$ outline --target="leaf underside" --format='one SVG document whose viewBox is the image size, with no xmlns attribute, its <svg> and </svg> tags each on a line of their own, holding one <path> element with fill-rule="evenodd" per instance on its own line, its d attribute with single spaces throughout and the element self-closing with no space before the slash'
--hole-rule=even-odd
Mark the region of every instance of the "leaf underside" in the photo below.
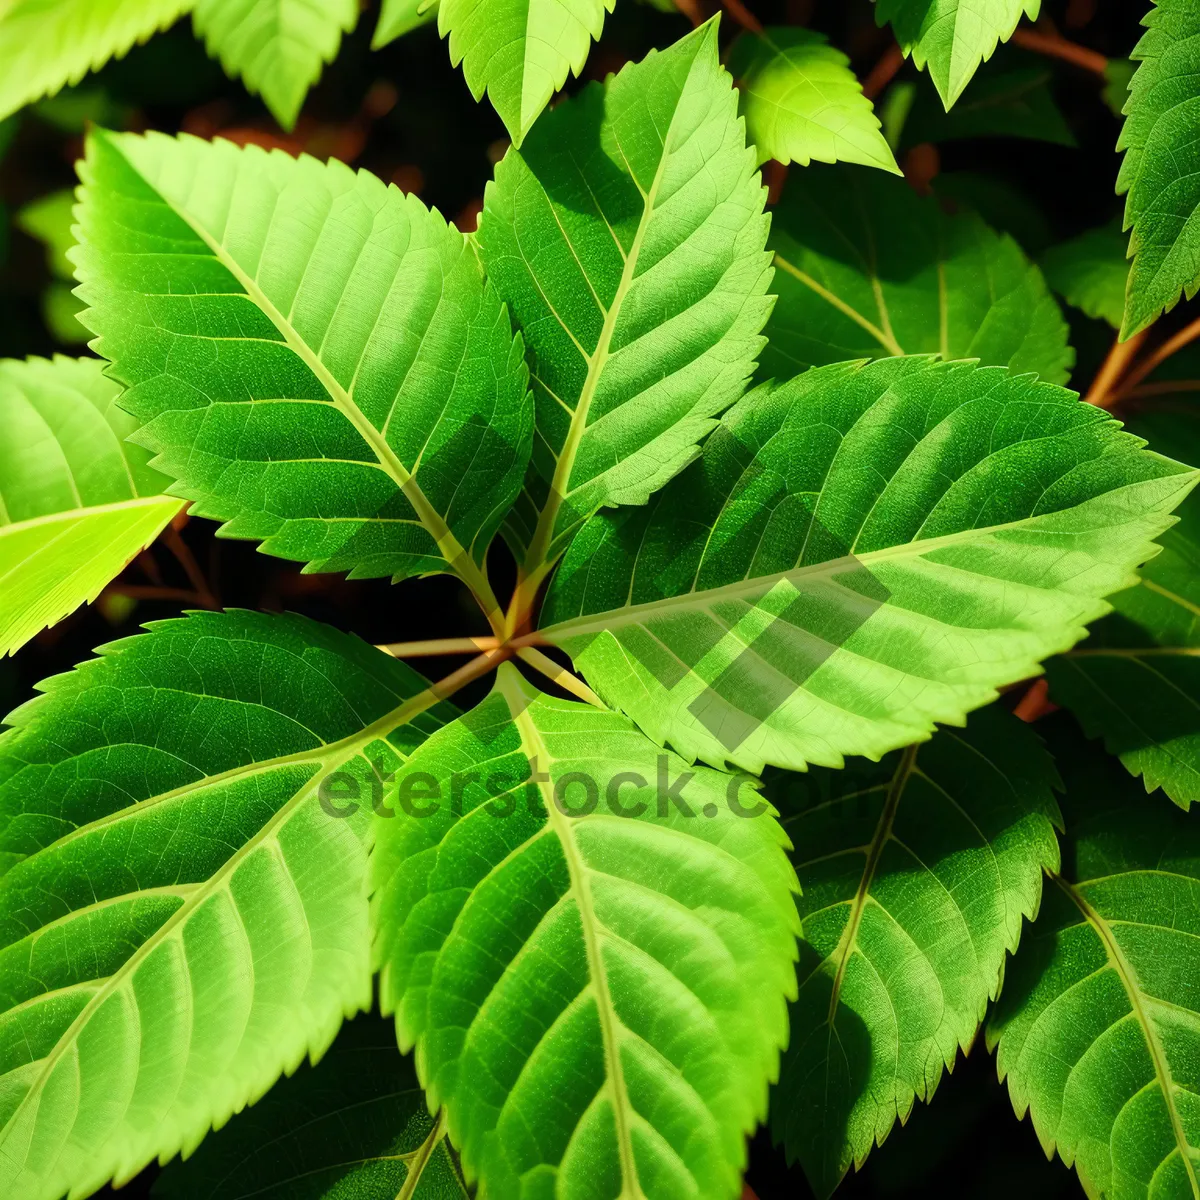
<svg viewBox="0 0 1200 1200">
<path fill-rule="evenodd" d="M 1200 846 L 1194 821 L 1169 805 L 1147 800 L 1136 783 L 1068 729 L 1051 723 L 1052 745 L 1067 789 L 1061 803 L 1067 826 L 1062 875 L 1047 884 L 1041 913 L 1006 972 L 1005 985 L 987 1033 L 1019 1117 L 1029 1113 L 1045 1151 L 1074 1166 L 1089 1197 L 1125 1200 L 1193 1200 L 1200 1192 L 1200 1090 L 1194 1065 L 1200 1056 L 1200 1009 L 1195 982 L 1200 976 Z"/>
<path fill-rule="evenodd" d="M 424 712 L 416 699 L 425 682 L 411 670 L 352 637 L 299 617 L 235 612 L 191 615 L 103 648 L 99 658 L 40 685 L 45 693 L 12 713 L 0 744 L 0 978 L 0 1195 L 36 1200 L 86 1195 L 111 1179 L 122 1184 L 150 1162 L 193 1150 L 207 1131 L 262 1095 L 281 1073 L 326 1050 L 344 1017 L 370 1004 L 365 808 L 342 821 L 324 811 L 317 792 L 325 776 L 340 771 L 366 789 L 454 711 Z"/>
<path fill-rule="evenodd" d="M 675 756 L 662 755 L 619 715 L 535 694 L 506 663 L 490 698 L 430 740 L 400 774 L 397 816 L 376 821 L 376 944 L 384 1011 L 394 1011 L 401 1047 L 416 1046 L 418 1069 L 433 1108 L 444 1104 L 452 1139 L 485 1198 L 598 1194 L 662 1200 L 736 1200 L 745 1159 L 744 1138 L 762 1118 L 786 1028 L 785 997 L 794 994 L 794 880 L 777 823 L 764 803 L 754 817 L 738 815 L 728 797 L 749 808 L 749 781 L 702 769 L 689 773 Z M 440 793 L 438 810 L 418 819 L 399 813 L 409 785 Z"/>
<path fill-rule="evenodd" d="M 574 541 L 548 592 L 541 635 L 566 650 L 605 702 L 631 715 L 651 738 L 693 758 L 759 771 L 765 762 L 800 769 L 807 763 L 838 767 L 846 754 L 879 755 L 927 737 L 936 722 L 956 724 L 1004 685 L 1037 673 L 1039 661 L 1072 646 L 1108 607 L 1102 597 L 1127 586 L 1196 479 L 1196 471 L 1149 452 L 1107 415 L 1062 389 L 1002 370 L 914 357 L 830 366 L 754 391 L 728 413 L 698 462 L 643 508 L 594 517 Z"/>
<path fill-rule="evenodd" d="M 170 480 L 147 465 L 148 454 L 124 440 L 136 427 L 136 421 L 115 406 L 120 388 L 102 375 L 100 360 L 60 358 L 0 361 L 0 523 L 0 656 L 14 652 L 40 630 L 58 622 L 81 604 L 92 601 L 126 564 L 153 540 L 182 507 L 181 501 L 160 494 Z"/>
<path fill-rule="evenodd" d="M 476 576 L 488 544 L 523 476 L 533 424 L 520 346 L 466 239 L 413 197 L 342 164 L 184 137 L 97 134 L 89 139 L 80 214 L 82 244 L 73 252 L 88 309 L 80 318 L 100 336 L 95 348 L 113 361 L 112 376 L 128 386 L 121 403 L 142 423 L 136 439 L 156 454 L 155 463 L 178 480 L 170 492 L 194 501 L 193 513 L 224 521 L 223 535 L 260 540 L 264 551 L 308 564 L 309 571 L 348 571 L 353 578 L 447 572 Z"/>
<path fill-rule="evenodd" d="M 1038 373 L 1046 382 L 1065 383 L 1074 359 L 1065 322 L 1040 273 L 1011 238 L 995 233 L 972 212 L 947 216 L 933 197 L 921 197 L 903 181 L 876 171 L 815 167 L 792 176 L 774 213 L 769 245 L 774 254 L 777 302 L 767 327 L 768 343 L 759 377 L 787 377 L 804 368 L 860 357 L 929 353 L 948 359 L 979 358 L 982 363 Z"/>
<path fill-rule="evenodd" d="M 1142 569 L 1142 583 L 1111 598 L 1115 613 L 1101 621 L 1078 648 L 1046 664 L 1053 698 L 1078 716 L 1090 737 L 1102 736 L 1109 751 L 1118 755 L 1130 772 L 1143 778 L 1147 792 L 1160 787 L 1183 809 L 1200 799 L 1200 505 L 1193 495 L 1180 506 L 1180 521 L 1162 536 L 1162 551 Z M 1195 416 L 1186 412 L 1149 414 L 1130 422 L 1130 429 L 1156 445 L 1194 461 L 1200 460 L 1200 427 Z"/>
<path fill-rule="evenodd" d="M 537 430 L 527 485 L 504 529 L 522 558 L 554 559 L 586 517 L 603 505 L 639 504 L 691 460 L 720 412 L 740 395 L 764 340 L 759 335 L 770 309 L 764 192 L 745 138 L 730 77 L 717 62 L 716 25 L 709 23 L 668 48 L 624 69 L 603 86 L 594 83 L 544 116 L 519 151 L 510 149 L 487 188 L 478 239 L 485 267 L 524 334 L 537 410 Z"/>
<path fill-rule="evenodd" d="M 1005 954 L 1016 948 L 1024 919 L 1037 913 L 1044 870 L 1058 870 L 1053 766 L 1031 729 L 994 705 L 973 715 L 964 730 L 940 730 L 927 745 L 895 753 L 877 764 L 855 759 L 842 772 L 775 773 L 766 788 L 795 847 L 803 927 L 799 995 L 791 1010 L 791 1035 L 772 1100 L 772 1129 L 791 1157 L 799 1158 L 815 1191 L 827 1197 L 851 1166 L 860 1167 L 875 1143 L 882 1143 L 897 1119 L 906 1121 L 916 1100 L 928 1100 L 960 1049 L 966 1053 L 999 986 Z"/>
</svg>

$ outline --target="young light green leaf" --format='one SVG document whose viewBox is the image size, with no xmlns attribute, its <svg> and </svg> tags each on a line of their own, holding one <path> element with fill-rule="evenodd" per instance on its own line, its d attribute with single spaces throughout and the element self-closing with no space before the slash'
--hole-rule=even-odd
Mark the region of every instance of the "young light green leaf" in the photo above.
<svg viewBox="0 0 1200 1200">
<path fill-rule="evenodd" d="M 375 914 L 383 1007 L 395 1013 L 401 1046 L 416 1045 L 418 1069 L 433 1107 L 445 1105 L 450 1134 L 486 1197 L 595 1194 L 662 1200 L 737 1200 L 747 1135 L 762 1118 L 786 1028 L 785 998 L 794 994 L 796 912 L 783 833 L 746 778 L 686 767 L 650 743 L 619 715 L 538 695 L 505 663 L 489 699 L 435 736 L 401 771 L 392 819 L 376 821 Z"/>
<path fill-rule="evenodd" d="M 172 24 L 192 7 L 196 0 L 10 0 L 0 7 L 0 117 L 8 115 L 29 102 L 82 79 L 89 70 L 97 69 L 112 57 L 121 57 L 133 46 Z"/>
<path fill-rule="evenodd" d="M 224 536 L 260 539 L 266 552 L 358 578 L 455 571 L 493 611 L 496 604 L 480 568 L 488 543 L 521 484 L 533 432 L 522 348 L 468 241 L 415 198 L 345 165 L 184 137 L 98 134 L 88 140 L 76 262 L 98 351 L 113 360 L 112 374 L 130 387 L 121 403 L 143 423 L 136 437 L 178 481 L 170 490 L 195 502 L 193 512 L 225 521 Z"/>
<path fill-rule="evenodd" d="M 878 23 L 890 22 L 897 40 L 906 55 L 910 55 L 918 68 L 927 69 L 947 110 L 955 103 L 981 63 L 990 58 L 1000 41 L 1010 37 L 1024 14 L 1035 20 L 1040 10 L 1040 0 L 876 0 L 876 16 Z"/>
<path fill-rule="evenodd" d="M 737 110 L 731 79 L 717 61 L 716 23 L 709 23 L 670 47 L 626 68 L 602 87 L 595 83 L 545 116 L 520 150 L 509 150 L 487 190 L 478 238 L 487 273 L 525 334 L 537 409 L 537 436 L 525 491 L 505 528 L 530 570 L 556 557 L 585 518 L 604 505 L 640 503 L 690 461 L 719 413 L 740 395 L 764 341 L 759 334 L 770 309 L 764 194 Z"/>
<path fill-rule="evenodd" d="M 443 1126 L 430 1117 L 410 1058 L 399 1055 L 393 1024 L 375 1015 L 362 1015 L 344 1025 L 325 1057 L 314 1067 L 302 1066 L 293 1078 L 280 1081 L 264 1098 L 217 1133 L 210 1135 L 190 1159 L 171 1163 L 155 1182 L 151 1195 L 169 1200 L 322 1200 L 465 1200 L 468 1194 L 443 1136 Z"/>
<path fill-rule="evenodd" d="M 343 35 L 352 31 L 360 14 L 357 0 L 262 0 L 196 0 L 193 17 L 196 35 L 203 38 L 210 55 L 219 58 L 227 74 L 240 76 L 251 93 L 259 94 L 284 130 L 292 129 L 309 88 L 317 81 L 324 66 L 335 58 Z"/>
<path fill-rule="evenodd" d="M 1130 268 L 1125 253 L 1125 241 L 1118 223 L 1114 221 L 1108 225 L 1091 230 L 1048 251 L 1042 259 L 1042 269 L 1048 284 L 1070 304 L 1092 317 L 1104 320 L 1115 328 L 1120 328 Z"/>
<path fill-rule="evenodd" d="M 379 49 L 411 31 L 437 19 L 438 13 L 438 0 L 384 0 L 372 41 L 372 49 Z"/>
<path fill-rule="evenodd" d="M 1190 299 L 1200 287 L 1200 176 L 1194 132 L 1200 117 L 1200 9 L 1190 0 L 1156 0 L 1142 23 L 1148 27 L 1131 56 L 1140 63 L 1130 85 L 1118 150 L 1126 152 L 1118 175 L 1117 194 L 1126 194 L 1124 228 L 1131 230 L 1129 252 L 1133 260 L 1121 334 L 1126 339 L 1152 323 L 1162 311 L 1170 311 L 1184 294 Z"/>
<path fill-rule="evenodd" d="M 1140 1200 L 1184 1200 L 1200 1194 L 1200 1113 L 1195 1068 L 1200 1052 L 1200 1008 L 1195 983 L 1200 974 L 1200 843 L 1196 821 L 1168 805 L 1147 800 L 1134 781 L 1061 727 L 1051 744 L 1067 788 L 1061 803 L 1067 824 L 1063 873 L 1047 883 L 1042 912 L 1006 973 L 1005 986 L 987 1031 L 989 1047 L 998 1046 L 998 1066 L 1019 1117 L 1029 1113 L 1044 1150 L 1074 1166 L 1088 1196 Z"/>
<path fill-rule="evenodd" d="M 102 649 L 101 657 L 40 685 L 45 694 L 13 712 L 0 749 L 0 943 L 0 1195 L 32 1200 L 86 1195 L 112 1178 L 119 1186 L 153 1159 L 185 1153 L 309 1054 L 321 1056 L 344 1017 L 370 1004 L 366 838 L 373 786 L 449 714 L 414 671 L 354 638 L 298 617 L 235 612 L 175 619 Z"/>
<path fill-rule="evenodd" d="M 901 174 L 880 129 L 880 122 L 849 66 L 849 59 L 817 32 L 786 26 L 767 28 L 760 34 L 745 32 L 738 37 L 726 58 L 727 67 L 739 83 L 739 107 L 746 123 L 747 139 L 757 147 L 759 163 L 770 159 L 807 166 L 813 159 L 824 162 L 854 162 Z"/>
<path fill-rule="evenodd" d="M 22 231 L 45 244 L 49 268 L 56 277 L 67 280 L 74 280 L 73 266 L 67 254 L 76 243 L 72 228 L 73 223 L 74 193 L 69 189 L 63 189 L 40 198 L 26 205 L 16 213 L 15 223 Z"/>
<path fill-rule="evenodd" d="M 942 730 L 924 747 L 913 746 L 874 764 L 857 759 L 840 772 L 780 773 L 766 787 L 794 844 L 804 928 L 797 999 L 791 1010 L 792 1032 L 772 1101 L 772 1129 L 790 1157 L 799 1159 L 817 1196 L 828 1196 L 852 1165 L 858 1170 L 875 1144 L 883 1142 L 896 1120 L 906 1121 L 916 1100 L 930 1100 L 945 1068 L 970 1047 L 989 1001 L 999 989 L 1005 955 L 1016 948 L 1024 919 L 1037 914 L 1044 870 L 1059 869 L 1052 763 L 1029 727 L 995 705 L 974 714 L 963 731 Z"/>
<path fill-rule="evenodd" d="M 540 637 L 568 652 L 603 699 L 630 715 L 655 742 L 668 742 L 684 756 L 759 771 L 765 763 L 800 769 L 808 763 L 838 767 L 850 753 L 874 757 L 926 738 L 937 723 L 961 724 L 965 714 L 995 698 L 998 688 L 1035 673 L 1041 660 L 1072 646 L 1109 606 L 1100 598 L 1129 585 L 1198 473 L 1146 450 L 1111 418 L 1073 393 L 998 369 L 914 357 L 830 366 L 752 392 L 728 413 L 699 460 L 647 506 L 594 517 L 575 540 L 550 588 Z"/>
<path fill-rule="evenodd" d="M 787 378 L 801 368 L 855 358 L 932 352 L 947 359 L 973 358 L 1021 372 L 1033 370 L 1048 382 L 1065 383 L 1073 360 L 1066 324 L 1040 273 L 1011 239 L 991 231 L 973 212 L 946 215 L 933 198 L 922 198 L 903 182 L 878 172 L 814 167 L 791 179 L 773 217 L 770 240 L 776 266 L 775 285 L 779 297 L 767 328 L 769 344 L 763 354 L 760 375 Z"/>
<path fill-rule="evenodd" d="M 1180 522 L 1162 536 L 1163 551 L 1144 566 L 1140 585 L 1113 597 L 1114 614 L 1100 622 L 1080 647 L 1046 665 L 1054 700 L 1071 708 L 1091 737 L 1101 737 L 1132 773 L 1143 778 L 1147 792 L 1160 787 L 1183 808 L 1200 799 L 1200 504 L 1194 495 L 1180 507 Z M 1194 415 L 1161 413 L 1135 421 L 1130 428 L 1156 445 L 1193 461 L 1200 461 L 1200 428 Z"/>
<path fill-rule="evenodd" d="M 0 360 L 0 534 L 0 656 L 14 652 L 40 630 L 59 621 L 83 603 L 91 601 L 180 512 L 182 501 L 161 494 L 169 479 L 147 466 L 148 454 L 124 440 L 136 427 L 136 421 L 116 407 L 120 388 L 103 376 L 99 359 Z"/>
<path fill-rule="evenodd" d="M 448 36 L 452 64 L 461 64 L 466 82 L 478 102 L 486 91 L 515 144 L 519 146 L 550 99 L 565 83 L 569 74 L 580 75 L 592 41 L 600 38 L 606 13 L 612 11 L 614 0 L 445 0 L 439 5 L 438 22 L 440 36 Z"/>
<path fill-rule="evenodd" d="M 974 81 L 970 89 L 950 111 L 946 111 L 928 88 L 921 87 L 903 129 L 903 145 L 910 146 L 922 142 L 938 144 L 954 140 L 993 136 L 1026 138 L 1071 147 L 1077 142 L 1049 90 L 1050 72 L 1039 68 L 1016 67 L 1003 69 L 991 68 Z"/>
</svg>

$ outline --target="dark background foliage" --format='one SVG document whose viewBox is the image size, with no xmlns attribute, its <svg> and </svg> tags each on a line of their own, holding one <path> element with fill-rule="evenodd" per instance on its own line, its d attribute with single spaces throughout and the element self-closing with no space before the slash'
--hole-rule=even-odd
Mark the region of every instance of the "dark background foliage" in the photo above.
<svg viewBox="0 0 1200 1200">
<path fill-rule="evenodd" d="M 41 295 L 52 282 L 44 246 L 15 227 L 11 216 L 32 200 L 72 185 L 85 119 L 125 128 L 215 134 L 343 159 L 413 192 L 465 229 L 473 229 L 486 182 L 507 144 L 503 127 L 489 103 L 476 104 L 431 26 L 372 53 L 373 4 L 309 98 L 295 134 L 283 135 L 259 102 L 208 59 L 186 20 L 67 92 L 71 103 L 35 106 L 0 127 L 0 297 L 0 356 L 81 352 L 79 347 L 59 344 L 43 321 Z M 400 584 L 300 574 L 297 566 L 259 554 L 250 544 L 216 539 L 212 522 L 192 520 L 182 530 L 183 560 L 161 543 L 130 566 L 115 589 L 34 640 L 14 659 L 0 660 L 0 704 L 5 712 L 30 696 L 37 681 L 89 657 L 95 647 L 195 605 L 181 594 L 197 591 L 187 565 L 203 574 L 212 602 L 275 611 L 296 610 L 377 642 L 487 631 L 460 585 L 444 577 Z M 940 1192 L 983 1200 L 1018 1195 L 1027 1200 L 1081 1195 L 1078 1183 L 1061 1165 L 1048 1163 L 1028 1122 L 1018 1123 L 981 1040 L 937 1090 L 837 1193 L 846 1199 L 923 1197 Z M 941 172 L 978 171 L 1007 181 L 1029 200 L 1055 242 L 1102 223 L 1121 211 L 1115 192 L 1119 122 L 1102 100 L 1097 76 L 1005 45 L 979 75 L 1024 61 L 1052 72 L 1052 92 L 1078 144 L 1076 148 L 1009 138 L 983 138 L 942 144 L 932 161 Z M 847 53 L 862 79 L 891 45 L 890 31 L 876 27 L 870 0 L 751 0 L 755 15 L 766 24 L 797 23 L 821 30 Z M 690 27 L 686 18 L 631 0 L 619 0 L 576 88 L 679 38 Z M 1136 43 L 1147 0 L 1045 0 L 1044 11 L 1068 37 L 1110 57 L 1125 57 Z M 762 1130 L 752 1142 L 748 1182 L 761 1200 L 787 1200 L 811 1196 L 799 1167 L 790 1168 Z M 1112 340 L 1108 327 L 1065 308 L 1078 358 L 1073 386 L 1085 389 Z M 157 1170 L 150 1168 L 118 1195 L 147 1195 Z M 930 80 L 906 63 L 898 76 L 933 96 Z M 512 564 L 496 560 L 492 567 L 502 591 Z M 429 660 L 433 677 L 458 663 Z M 737 30 L 725 17 L 723 43 Z"/>
</svg>

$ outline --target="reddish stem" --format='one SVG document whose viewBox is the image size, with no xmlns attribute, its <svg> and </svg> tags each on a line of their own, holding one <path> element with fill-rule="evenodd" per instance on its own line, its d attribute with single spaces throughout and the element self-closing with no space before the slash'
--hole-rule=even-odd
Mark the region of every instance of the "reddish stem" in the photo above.
<svg viewBox="0 0 1200 1200">
<path fill-rule="evenodd" d="M 1104 79 L 1109 60 L 1102 54 L 1072 42 L 1057 34 L 1034 29 L 1018 28 L 1011 37 L 1013 43 L 1031 51 L 1062 60 L 1099 75 Z"/>
<path fill-rule="evenodd" d="M 863 81 L 862 86 L 863 95 L 872 100 L 879 96 L 900 69 L 904 62 L 904 55 L 899 45 L 893 42 L 880 58 Z"/>
</svg>

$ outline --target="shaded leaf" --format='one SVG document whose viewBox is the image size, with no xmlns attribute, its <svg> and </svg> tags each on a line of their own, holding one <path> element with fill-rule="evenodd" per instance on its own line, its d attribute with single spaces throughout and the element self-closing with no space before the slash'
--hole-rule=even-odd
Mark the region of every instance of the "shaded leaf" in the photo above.
<svg viewBox="0 0 1200 1200">
<path fill-rule="evenodd" d="M 1101 737 L 1132 773 L 1143 778 L 1147 792 L 1160 787 L 1184 809 L 1200 798 L 1200 506 L 1193 495 L 1180 507 L 1180 522 L 1162 536 L 1162 551 L 1142 569 L 1142 583 L 1111 598 L 1115 613 L 1097 625 L 1085 643 L 1047 665 L 1053 698 L 1076 712 L 1089 736 Z M 1195 415 L 1159 413 L 1136 421 L 1130 427 L 1155 445 L 1193 461 L 1200 461 L 1200 428 Z"/>
<path fill-rule="evenodd" d="M 180 512 L 182 501 L 161 494 L 169 479 L 147 466 L 148 454 L 124 440 L 136 427 L 136 421 L 116 406 L 120 388 L 102 375 L 99 359 L 0 360 L 0 544 L 0 655 L 12 653 L 40 631 L 93 599 Z"/>
<path fill-rule="evenodd" d="M 1194 1065 L 1200 1052 L 1200 1012 L 1196 990 L 1200 936 L 1200 848 L 1195 821 L 1167 805 L 1145 800 L 1136 784 L 1113 763 L 1060 728 L 1051 743 L 1067 788 L 1061 804 L 1067 823 L 1062 875 L 1047 883 L 1042 911 L 1007 971 L 1004 990 L 987 1032 L 1019 1117 L 1029 1113 L 1044 1149 L 1074 1166 L 1088 1195 L 1138 1200 L 1171 1200 L 1196 1195 L 1200 1160 L 1200 1111 Z"/>
<path fill-rule="evenodd" d="M 216 1134 L 210 1135 L 188 1161 L 171 1163 L 154 1183 L 153 1195 L 168 1200 L 240 1200 L 268 1196 L 275 1200 L 395 1200 L 406 1184 L 412 1189 L 403 1200 L 466 1200 L 467 1194 L 440 1128 L 429 1115 L 411 1060 L 398 1054 L 393 1024 L 374 1015 L 361 1015 L 344 1026 L 317 1067 L 302 1066 L 291 1079 L 279 1082 L 264 1098 Z"/>
<path fill-rule="evenodd" d="M 375 775 L 394 769 L 441 719 L 420 675 L 357 639 L 299 617 L 235 612 L 194 614 L 102 648 L 99 658 L 41 684 L 44 694 L 10 714 L 0 750 L 0 944 L 0 1195 L 36 1200 L 87 1194 L 110 1179 L 122 1184 L 152 1160 L 192 1151 L 208 1130 L 263 1094 L 279 1075 L 327 1049 L 344 1017 L 370 1004 L 366 835 Z M 355 784 L 364 803 L 334 810 L 323 789 L 332 781 L 340 798 Z"/>
<path fill-rule="evenodd" d="M 436 20 L 438 15 L 438 0 L 384 0 L 372 40 L 372 49 L 379 49 L 411 31 Z"/>
<path fill-rule="evenodd" d="M 685 757 L 759 770 L 765 762 L 800 769 L 807 763 L 838 767 L 849 753 L 875 757 L 928 736 L 936 722 L 960 724 L 967 712 L 995 698 L 997 688 L 1036 673 L 1039 661 L 1074 644 L 1109 606 L 1100 598 L 1129 585 L 1198 473 L 1148 451 L 1106 414 L 1065 390 L 1000 370 L 915 357 L 828 366 L 752 392 L 728 413 L 697 462 L 645 507 L 594 517 L 575 540 L 550 588 L 540 637 L 566 650 L 606 702 L 627 712 L 655 742 L 668 742 Z"/>
<path fill-rule="evenodd" d="M 779 297 L 766 330 L 770 342 L 763 353 L 761 375 L 785 378 L 801 368 L 855 358 L 932 352 L 948 359 L 978 358 L 986 365 L 1004 365 L 1016 371 L 1034 371 L 1050 382 L 1066 382 L 1073 359 L 1064 321 L 1039 272 L 1012 240 L 989 229 L 973 212 L 945 215 L 935 199 L 920 197 L 902 180 L 859 170 L 812 168 L 791 178 L 774 213 L 769 244 L 775 255 L 775 286 Z"/>
<path fill-rule="evenodd" d="M 714 418 L 740 394 L 763 342 L 759 332 L 770 309 L 764 192 L 737 113 L 732 80 L 717 61 L 716 25 L 710 22 L 670 47 L 624 69 L 603 86 L 592 84 L 545 116 L 520 150 L 509 150 L 487 190 L 477 241 L 489 276 L 525 334 L 537 410 L 537 433 L 526 487 L 505 531 L 531 571 L 558 556 L 584 519 L 604 505 L 639 504 L 697 455 L 697 444 L 715 424 Z"/>
<path fill-rule="evenodd" d="M 1037 913 L 1044 870 L 1058 870 L 1059 858 L 1053 825 L 1059 817 L 1051 789 L 1057 779 L 1049 758 L 1030 728 L 995 705 L 973 715 L 964 730 L 940 730 L 927 745 L 896 752 L 877 764 L 855 759 L 842 771 L 774 774 L 766 788 L 791 839 L 802 891 L 799 905 L 804 926 L 797 1000 L 791 1010 L 792 1033 L 772 1102 L 772 1129 L 791 1157 L 799 1158 L 817 1195 L 828 1196 L 852 1165 L 857 1169 L 898 1120 L 906 1121 L 916 1100 L 928 1100 L 961 1049 L 966 1054 L 1000 982 L 1006 953 L 1016 949 L 1024 919 Z"/>
<path fill-rule="evenodd" d="M 1115 328 L 1120 328 L 1130 267 L 1125 255 L 1125 240 L 1116 221 L 1053 247 L 1042 258 L 1042 268 L 1048 284 L 1068 302 L 1089 316 L 1104 320 Z"/>
<path fill-rule="evenodd" d="M 745 779 L 685 767 L 650 743 L 619 715 L 535 694 L 506 663 L 488 700 L 429 741 L 400 774 L 396 816 L 376 822 L 377 946 L 384 1011 L 395 1011 L 401 1047 L 413 1046 L 432 1107 L 446 1105 L 450 1134 L 485 1196 L 617 1194 L 649 1200 L 737 1200 L 745 1157 L 744 1138 L 762 1118 L 786 1028 L 785 998 L 794 993 L 794 880 L 778 824 Z"/>
<path fill-rule="evenodd" d="M 807 166 L 811 160 L 854 162 L 901 174 L 880 129 L 880 122 L 849 65 L 849 59 L 817 32 L 791 27 L 771 27 L 758 34 L 743 32 L 732 46 L 725 63 L 739 84 L 739 108 L 745 120 L 748 140 L 757 147 L 759 163 L 770 159 Z"/>
<path fill-rule="evenodd" d="M 995 175 L 968 171 L 941 172 L 932 182 L 933 191 L 945 210 L 954 213 L 964 210 L 973 211 L 988 225 L 998 232 L 1010 235 L 1029 256 L 1039 255 L 1053 240 L 1048 220 L 1037 204 L 1022 190 L 1003 178 Z"/>
</svg>

